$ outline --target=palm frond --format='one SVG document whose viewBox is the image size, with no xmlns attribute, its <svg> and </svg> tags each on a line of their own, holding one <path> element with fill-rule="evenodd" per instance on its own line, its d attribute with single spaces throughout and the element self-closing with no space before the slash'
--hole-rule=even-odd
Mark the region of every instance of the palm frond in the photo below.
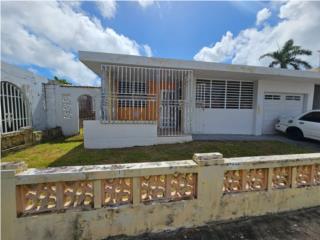
<svg viewBox="0 0 320 240">
<path fill-rule="evenodd" d="M 297 50 L 292 51 L 292 52 L 291 54 L 295 56 L 298 55 L 305 55 L 309 56 L 312 55 L 312 51 L 311 50 L 299 49 Z"/>
<path fill-rule="evenodd" d="M 294 43 L 293 39 L 289 39 L 284 45 L 282 49 L 281 48 L 281 52 L 287 52 L 292 48 Z"/>
<path fill-rule="evenodd" d="M 274 58 L 274 53 L 268 53 L 261 55 L 259 59 L 260 61 L 262 58 L 269 57 Z"/>
<path fill-rule="evenodd" d="M 300 70 L 300 68 L 298 64 L 291 62 L 290 65 L 296 70 Z"/>
<path fill-rule="evenodd" d="M 300 65 L 301 65 L 306 69 L 311 69 L 312 67 L 309 63 L 300 59 L 294 59 L 293 63 Z"/>
<path fill-rule="evenodd" d="M 278 62 L 280 61 L 275 60 L 277 61 L 272 61 L 269 65 L 270 68 L 272 68 L 280 63 Z"/>
</svg>

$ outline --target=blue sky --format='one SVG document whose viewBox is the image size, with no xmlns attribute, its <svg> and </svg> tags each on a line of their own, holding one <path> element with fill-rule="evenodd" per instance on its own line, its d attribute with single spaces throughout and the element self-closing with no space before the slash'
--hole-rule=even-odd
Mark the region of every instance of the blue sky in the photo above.
<svg viewBox="0 0 320 240">
<path fill-rule="evenodd" d="M 186 59 L 192 60 L 194 55 L 205 45 L 209 45 L 220 40 L 221 37 L 228 29 L 236 34 L 245 28 L 255 26 L 256 12 L 265 6 L 270 6 L 269 2 L 256 2 L 246 3 L 241 5 L 234 2 L 219 2 L 201 1 L 197 2 L 191 1 L 176 1 L 170 2 L 166 1 L 158 2 L 146 8 L 143 8 L 133 1 L 129 2 L 122 1 L 117 3 L 117 12 L 115 17 L 110 19 L 104 19 L 91 1 L 83 4 L 83 8 L 92 15 L 98 16 L 102 21 L 103 27 L 110 27 L 138 42 L 147 43 L 152 49 L 154 56 L 159 57 Z"/>
<path fill-rule="evenodd" d="M 297 1 L 277 2 L 201 2 L 141 1 L 137 2 L 133 1 L 128 2 L 111 0 L 96 2 L 46 2 L 2 3 L 2 23 L 1 38 L 2 42 L 1 55 L 2 59 L 49 78 L 55 75 L 69 79 L 75 84 L 86 85 L 99 85 L 99 79 L 78 60 L 77 50 L 86 50 L 149 56 L 203 61 L 222 62 L 233 64 L 259 65 L 267 66 L 268 61 L 259 61 L 259 56 L 266 52 L 275 50 L 290 38 L 294 38 L 295 42 L 314 51 L 315 55 L 310 60 L 313 65 L 317 65 L 316 50 L 320 49 L 320 2 L 301 2 Z M 18 30 L 13 33 L 13 28 Z"/>
</svg>

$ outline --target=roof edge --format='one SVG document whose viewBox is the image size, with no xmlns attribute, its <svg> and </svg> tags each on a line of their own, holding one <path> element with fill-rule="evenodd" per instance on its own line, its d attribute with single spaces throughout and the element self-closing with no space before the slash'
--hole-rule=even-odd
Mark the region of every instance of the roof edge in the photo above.
<svg viewBox="0 0 320 240">
<path fill-rule="evenodd" d="M 166 58 L 149 57 L 141 56 L 130 55 L 109 53 L 86 51 L 79 51 L 79 59 L 92 70 L 88 63 L 113 64 L 125 65 L 142 66 L 158 67 L 169 68 L 178 68 L 196 70 L 208 70 L 229 72 L 250 73 L 266 75 L 301 78 L 320 79 L 320 73 L 306 70 L 302 71 L 288 69 L 272 68 L 260 66 L 239 65 L 235 64 L 230 64 L 210 62 L 197 61 L 191 60 L 182 60 Z"/>
</svg>

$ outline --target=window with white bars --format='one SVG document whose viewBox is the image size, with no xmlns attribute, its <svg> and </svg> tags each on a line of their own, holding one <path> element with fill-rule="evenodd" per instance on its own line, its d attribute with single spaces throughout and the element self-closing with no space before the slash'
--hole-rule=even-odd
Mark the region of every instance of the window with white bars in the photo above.
<svg viewBox="0 0 320 240">
<path fill-rule="evenodd" d="M 199 108 L 227 109 L 253 109 L 254 87 L 254 83 L 249 81 L 222 80 L 208 80 L 198 79 L 196 83 L 196 107 Z"/>
<path fill-rule="evenodd" d="M 119 99 L 118 103 L 119 107 L 144 107 L 146 106 L 147 98 L 146 100 L 147 95 L 146 82 L 137 82 L 139 81 L 133 82 L 122 80 L 120 80 L 119 83 L 119 94 L 118 92 Z M 136 98 L 140 98 L 138 99 L 130 99 L 130 96 L 134 96 Z"/>
<path fill-rule="evenodd" d="M 28 101 L 23 93 L 20 88 L 10 82 L 2 81 L 1 84 L 1 132 L 6 133 L 19 131 L 21 127 L 26 127 L 31 125 L 31 121 L 30 118 Z"/>
</svg>

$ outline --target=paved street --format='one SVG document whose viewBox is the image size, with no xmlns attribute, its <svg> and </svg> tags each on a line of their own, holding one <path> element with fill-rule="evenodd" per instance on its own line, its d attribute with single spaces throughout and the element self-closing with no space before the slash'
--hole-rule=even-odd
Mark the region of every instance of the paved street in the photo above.
<svg viewBox="0 0 320 240">
<path fill-rule="evenodd" d="M 182 229 L 172 232 L 166 232 L 155 234 L 146 234 L 135 237 L 124 237 L 126 236 L 108 238 L 108 240 L 150 240 L 183 240 L 223 240 L 236 239 L 253 240 L 257 239 L 270 240 L 302 240 L 306 239 L 311 240 L 320 240 L 320 207 L 318 207 L 298 211 L 250 218 L 228 223 L 214 223 L 201 227 L 189 229 Z"/>
</svg>

